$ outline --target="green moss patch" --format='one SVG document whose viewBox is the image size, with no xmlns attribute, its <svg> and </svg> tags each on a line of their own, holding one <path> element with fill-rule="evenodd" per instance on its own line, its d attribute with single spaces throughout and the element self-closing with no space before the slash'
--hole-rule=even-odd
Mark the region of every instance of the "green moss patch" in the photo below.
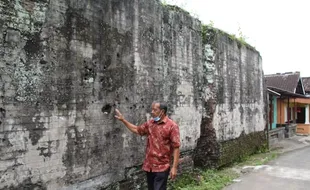
<svg viewBox="0 0 310 190">
<path fill-rule="evenodd" d="M 279 154 L 276 152 L 272 152 L 266 151 L 267 152 L 252 155 L 250 156 L 243 157 L 243 159 L 230 165 L 229 167 L 224 167 L 218 170 L 212 170 L 208 169 L 204 170 L 200 169 L 195 169 L 189 172 L 181 174 L 175 181 L 169 181 L 169 185 L 168 189 L 171 190 L 221 190 L 226 186 L 232 183 L 234 179 L 238 178 L 241 174 L 241 170 L 243 166 L 252 166 L 263 165 L 274 159 L 278 157 Z M 259 151 L 265 151 L 264 148 Z"/>
<path fill-rule="evenodd" d="M 267 142 L 265 133 L 266 132 L 262 131 L 260 132 L 256 132 L 248 134 L 241 134 L 239 138 L 223 142 L 220 143 L 220 154 L 219 165 L 217 166 L 221 167 L 227 165 L 236 161 L 242 161 L 250 155 L 257 153 L 263 152 L 267 150 L 267 146 L 266 142 Z"/>
</svg>

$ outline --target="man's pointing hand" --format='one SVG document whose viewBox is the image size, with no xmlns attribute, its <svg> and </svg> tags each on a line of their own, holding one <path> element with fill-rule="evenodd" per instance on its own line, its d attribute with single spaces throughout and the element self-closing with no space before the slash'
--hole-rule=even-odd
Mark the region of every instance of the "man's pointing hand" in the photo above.
<svg viewBox="0 0 310 190">
<path fill-rule="evenodd" d="M 116 113 L 115 118 L 116 118 L 121 121 L 125 120 L 124 119 L 124 116 L 122 115 L 118 109 L 115 110 Z"/>
</svg>

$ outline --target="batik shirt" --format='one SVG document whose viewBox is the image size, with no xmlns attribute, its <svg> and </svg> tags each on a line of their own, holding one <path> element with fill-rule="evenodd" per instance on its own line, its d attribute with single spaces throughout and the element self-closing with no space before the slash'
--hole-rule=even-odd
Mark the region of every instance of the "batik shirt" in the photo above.
<svg viewBox="0 0 310 190">
<path fill-rule="evenodd" d="M 147 141 L 146 154 L 142 169 L 145 171 L 160 172 L 166 171 L 170 167 L 170 163 L 174 147 L 175 148 L 180 147 L 180 137 L 179 128 L 177 124 L 166 116 L 161 122 L 155 122 L 154 120 L 150 120 L 138 127 L 138 134 L 147 136 Z"/>
</svg>

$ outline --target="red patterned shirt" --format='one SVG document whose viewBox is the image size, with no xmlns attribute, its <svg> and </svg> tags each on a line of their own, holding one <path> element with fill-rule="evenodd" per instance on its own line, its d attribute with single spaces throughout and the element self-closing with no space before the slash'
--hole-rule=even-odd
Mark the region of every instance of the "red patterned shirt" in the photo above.
<svg viewBox="0 0 310 190">
<path fill-rule="evenodd" d="M 146 154 L 145 159 L 143 165 L 143 171 L 161 172 L 165 171 L 170 167 L 170 163 L 174 147 L 175 148 L 180 147 L 180 137 L 179 128 L 177 124 L 166 116 L 161 122 L 155 122 L 154 120 L 150 120 L 138 127 L 138 133 L 141 135 L 147 135 L 147 141 Z"/>
</svg>

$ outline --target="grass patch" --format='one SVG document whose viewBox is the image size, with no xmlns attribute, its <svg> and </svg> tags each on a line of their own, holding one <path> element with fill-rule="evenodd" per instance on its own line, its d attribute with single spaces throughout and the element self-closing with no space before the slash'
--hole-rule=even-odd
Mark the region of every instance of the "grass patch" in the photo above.
<svg viewBox="0 0 310 190">
<path fill-rule="evenodd" d="M 174 190 L 206 190 L 204 189 L 213 190 L 217 190 L 221 189 L 232 182 L 232 180 L 238 177 L 237 173 L 231 170 L 226 169 L 220 170 L 206 170 L 204 171 L 196 169 L 195 171 L 184 174 L 181 175 L 176 181 L 172 182 L 169 183 L 169 188 L 167 189 Z"/>
<path fill-rule="evenodd" d="M 278 157 L 279 153 L 273 152 L 265 152 L 267 153 L 256 154 L 251 156 L 243 162 L 239 163 L 237 163 L 237 166 L 252 165 L 252 166 L 263 165 L 274 159 Z"/>
<path fill-rule="evenodd" d="M 219 190 L 221 189 L 232 182 L 232 180 L 238 177 L 237 173 L 230 169 L 216 170 L 207 170 L 203 171 L 197 169 L 192 172 L 187 173 L 180 176 L 176 181 L 172 182 L 169 183 L 169 188 L 167 189 L 174 190 Z"/>
<path fill-rule="evenodd" d="M 274 159 L 278 157 L 279 154 L 276 152 L 264 152 L 266 153 L 255 154 L 251 156 L 245 157 L 240 161 L 235 163 L 228 167 L 223 168 L 218 170 L 206 170 L 194 169 L 193 171 L 182 174 L 174 181 L 169 181 L 168 190 L 219 190 L 232 183 L 233 179 L 240 177 L 240 172 L 237 171 L 244 166 L 252 166 L 263 165 Z"/>
</svg>

